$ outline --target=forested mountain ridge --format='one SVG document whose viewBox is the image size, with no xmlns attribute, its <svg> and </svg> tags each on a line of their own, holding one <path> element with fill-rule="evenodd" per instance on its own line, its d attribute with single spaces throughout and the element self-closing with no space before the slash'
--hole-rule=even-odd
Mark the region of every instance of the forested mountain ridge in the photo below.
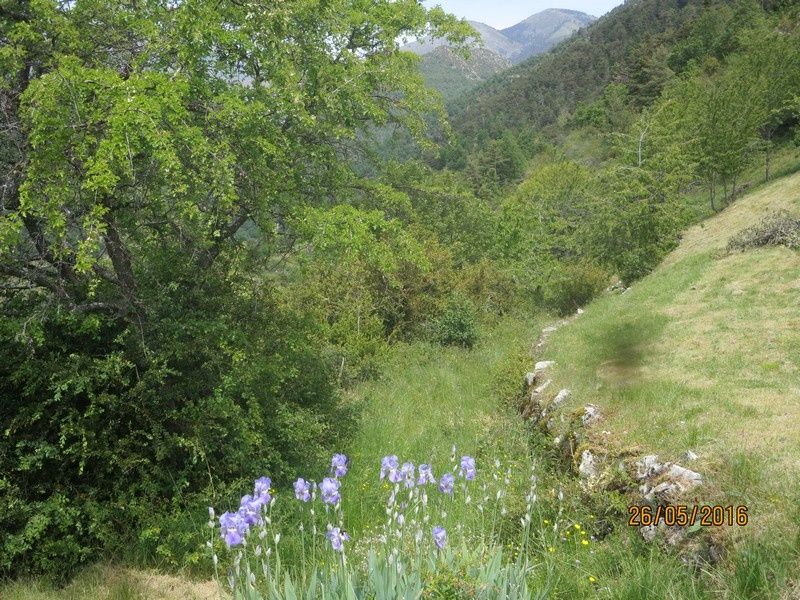
<svg viewBox="0 0 800 600">
<path fill-rule="evenodd" d="M 422 56 L 420 63 L 420 69 L 428 86 L 434 88 L 441 93 L 445 102 L 449 103 L 456 99 L 496 74 L 510 67 L 511 63 L 506 58 L 487 49 L 478 47 L 470 49 L 467 58 L 445 46 L 440 46 L 431 52 Z"/>
<path fill-rule="evenodd" d="M 689 27 L 709 3 L 702 0 L 635 0 L 618 7 L 575 35 L 571 40 L 536 60 L 515 67 L 469 95 L 453 108 L 452 120 L 457 130 L 469 140 L 478 135 L 496 136 L 505 129 L 522 127 L 532 131 L 554 124 L 560 115 L 571 112 L 579 102 L 595 97 L 610 82 L 627 80 L 638 54 L 645 61 L 653 58 L 643 44 L 670 45 L 685 36 Z"/>
<path fill-rule="evenodd" d="M 477 21 L 467 21 L 477 32 L 481 43 L 485 48 L 508 59 L 514 64 L 521 62 L 532 56 L 545 52 L 578 31 L 596 20 L 593 16 L 578 11 L 550 8 L 537 13 L 516 24 L 502 30 L 498 30 L 491 26 Z M 446 40 L 433 38 L 420 40 L 407 44 L 403 49 L 422 55 L 429 54 L 437 48 L 448 45 Z"/>
<path fill-rule="evenodd" d="M 467 57 L 462 57 L 452 51 L 445 39 L 422 39 L 406 45 L 402 49 L 422 55 L 421 68 L 428 85 L 440 91 L 448 102 L 454 99 L 512 65 L 544 52 L 566 39 L 581 28 L 595 21 L 595 17 L 576 11 L 557 9 L 547 9 L 531 16 L 515 25 L 500 31 L 484 23 L 473 21 L 467 21 L 478 34 L 479 46 L 471 49 Z"/>
</svg>

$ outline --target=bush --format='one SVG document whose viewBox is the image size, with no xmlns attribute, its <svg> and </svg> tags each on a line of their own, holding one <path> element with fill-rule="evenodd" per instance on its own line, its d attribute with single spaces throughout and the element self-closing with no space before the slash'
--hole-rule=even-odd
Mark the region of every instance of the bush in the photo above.
<svg viewBox="0 0 800 600">
<path fill-rule="evenodd" d="M 779 211 L 766 217 L 759 223 L 740 232 L 729 241 L 727 248 L 729 252 L 736 251 L 743 251 L 754 248 L 768 246 L 784 246 L 795 250 L 800 249 L 800 219 L 793 218 L 786 211 Z"/>
<path fill-rule="evenodd" d="M 594 298 L 605 288 L 608 281 L 608 275 L 598 266 L 590 262 L 584 261 L 569 263 L 559 263 L 554 269 L 544 290 L 545 305 L 562 316 L 569 315 L 585 305 Z"/>
<path fill-rule="evenodd" d="M 432 325 L 432 337 L 435 342 L 445 346 L 457 346 L 472 349 L 478 338 L 474 305 L 461 295 L 454 295 L 447 302 L 441 314 L 435 320 Z"/>
<path fill-rule="evenodd" d="M 130 552 L 132 540 L 154 560 L 175 566 L 203 542 L 192 522 L 175 518 L 199 498 L 217 498 L 226 491 L 219 484 L 269 470 L 278 481 L 289 481 L 299 468 L 317 464 L 336 438 L 346 437 L 351 419 L 341 411 L 330 368 L 322 362 L 310 323 L 274 303 L 266 291 L 245 295 L 214 293 L 179 299 L 180 289 L 162 305 L 162 314 L 151 313 L 150 325 L 160 333 L 150 345 L 148 361 L 134 351 L 137 332 L 108 319 L 54 312 L 40 321 L 31 320 L 23 331 L 12 315 L 26 307 L 6 303 L 6 319 L 0 325 L 0 419 L 4 429 L 0 449 L 0 576 L 45 574 L 66 578 L 78 567 L 103 553 Z"/>
<path fill-rule="evenodd" d="M 472 300 L 481 311 L 490 315 L 502 315 L 508 313 L 518 301 L 519 294 L 517 285 L 511 276 L 500 269 L 496 263 L 488 259 L 484 259 L 476 263 L 464 266 L 458 275 L 457 285 L 459 290 Z"/>
</svg>

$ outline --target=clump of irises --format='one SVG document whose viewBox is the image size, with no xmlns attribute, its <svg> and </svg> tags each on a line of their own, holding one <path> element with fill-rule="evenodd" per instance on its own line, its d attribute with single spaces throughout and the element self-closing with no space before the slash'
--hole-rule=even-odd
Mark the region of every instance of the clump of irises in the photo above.
<svg viewBox="0 0 800 600">
<path fill-rule="evenodd" d="M 220 535 L 229 549 L 243 545 L 252 527 L 262 525 L 268 518 L 267 514 L 274 502 L 271 478 L 261 477 L 254 481 L 253 493 L 243 496 L 236 511 L 228 511 L 219 516 Z M 400 487 L 410 490 L 437 484 L 432 465 L 425 463 L 416 465 L 412 462 L 401 463 L 397 455 L 389 455 L 382 458 L 379 478 L 397 485 L 390 497 L 389 506 L 393 513 L 393 520 L 401 526 L 405 523 L 405 516 L 401 510 L 407 508 L 408 502 L 397 505 L 397 495 Z M 329 476 L 318 483 L 299 477 L 293 484 L 295 499 L 303 503 L 310 503 L 318 494 L 324 505 L 339 508 L 341 504 L 341 480 L 349 471 L 349 458 L 343 454 L 334 454 L 330 462 Z M 344 551 L 344 542 L 350 541 L 350 537 L 342 528 L 329 523 L 326 535 L 332 549 L 339 552 Z M 475 459 L 469 456 L 462 456 L 458 476 L 465 481 L 474 481 L 477 474 Z M 443 494 L 453 496 L 457 477 L 450 472 L 444 472 L 438 480 L 438 490 Z M 431 529 L 431 538 L 438 549 L 445 549 L 448 532 L 438 525 Z M 410 500 L 418 499 L 427 507 L 427 492 L 417 495 L 411 493 Z M 211 508 L 210 513 L 213 518 L 214 512 Z"/>
<path fill-rule="evenodd" d="M 293 482 L 289 503 L 294 503 L 299 515 L 297 526 L 302 557 L 301 574 L 316 573 L 320 564 L 339 565 L 340 573 L 353 573 L 347 564 L 349 555 L 381 556 L 380 569 L 387 569 L 401 580 L 400 575 L 410 569 L 418 569 L 420 557 L 428 556 L 427 565 L 451 560 L 455 553 L 450 546 L 463 548 L 462 542 L 476 549 L 482 560 L 491 552 L 497 552 L 506 516 L 506 494 L 510 486 L 512 469 L 501 468 L 500 460 L 485 466 L 481 478 L 474 456 L 459 456 L 453 446 L 448 466 L 437 471 L 430 462 L 417 464 L 394 455 L 383 456 L 374 478 L 387 492 L 383 525 L 364 533 L 361 540 L 352 540 L 346 528 L 342 500 L 348 489 L 343 484 L 352 464 L 345 454 L 333 454 L 327 473 L 317 481 L 300 477 Z M 254 590 L 262 572 L 266 582 L 282 581 L 278 544 L 281 536 L 271 516 L 277 498 L 269 477 L 261 477 L 254 482 L 252 491 L 241 498 L 237 509 L 226 512 L 216 518 L 214 510 L 210 508 L 209 526 L 216 530 L 227 548 L 233 550 L 228 578 L 232 591 L 243 585 Z M 531 524 L 532 507 L 536 498 L 536 477 L 532 471 L 525 518 L 520 520 L 524 537 L 521 547 L 526 546 Z M 482 526 L 474 531 L 464 530 L 463 512 L 448 517 L 449 512 L 456 509 L 456 498 L 461 499 L 462 510 L 472 510 Z M 306 571 L 306 544 L 309 533 L 312 571 Z M 252 562 L 262 565 L 260 569 L 252 569 Z M 327 546 L 329 555 L 318 555 Z M 219 558 L 213 553 L 215 571 Z M 209 544 L 213 551 L 213 540 Z"/>
</svg>

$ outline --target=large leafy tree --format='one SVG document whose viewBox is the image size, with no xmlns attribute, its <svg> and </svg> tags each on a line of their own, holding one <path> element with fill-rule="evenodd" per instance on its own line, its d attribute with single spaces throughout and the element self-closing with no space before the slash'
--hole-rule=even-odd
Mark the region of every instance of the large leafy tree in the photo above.
<svg viewBox="0 0 800 600">
<path fill-rule="evenodd" d="M 1 0 L 0 5 L 0 345 L 0 436 L 0 571 L 60 570 L 83 561 L 126 529 L 135 529 L 190 494 L 223 493 L 220 482 L 268 471 L 280 478 L 311 462 L 337 438 L 343 426 L 313 322 L 274 290 L 274 256 L 303 230 L 291 231 L 291 224 L 312 208 L 322 224 L 327 208 L 369 188 L 350 167 L 359 151 L 357 133 L 369 124 L 399 123 L 421 138 L 437 104 L 416 70 L 415 57 L 399 50 L 401 38 L 433 32 L 460 42 L 470 30 L 438 9 L 428 11 L 415 0 Z M 159 555 L 169 558 L 162 535 L 154 533 Z M 334 211 L 326 227 L 339 224 Z"/>
</svg>

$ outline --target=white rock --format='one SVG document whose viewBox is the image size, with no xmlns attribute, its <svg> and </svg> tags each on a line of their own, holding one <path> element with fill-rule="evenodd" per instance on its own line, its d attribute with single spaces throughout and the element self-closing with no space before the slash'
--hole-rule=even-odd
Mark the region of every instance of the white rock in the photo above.
<svg viewBox="0 0 800 600">
<path fill-rule="evenodd" d="M 544 361 L 540 361 L 535 364 L 534 371 L 540 371 L 547 370 L 555 365 L 555 361 L 548 360 Z"/>
<path fill-rule="evenodd" d="M 584 450 L 581 456 L 581 462 L 579 466 L 579 473 L 583 478 L 590 479 L 597 477 L 598 471 L 596 461 L 594 455 L 588 450 Z"/>
<path fill-rule="evenodd" d="M 558 406 L 564 402 L 564 401 L 568 400 L 571 395 L 571 391 L 568 389 L 563 389 L 558 392 L 552 403 L 554 407 Z"/>
<path fill-rule="evenodd" d="M 702 484 L 703 479 L 701 474 L 673 463 L 669 469 L 668 475 L 671 479 L 686 483 L 693 487 Z"/>
<path fill-rule="evenodd" d="M 658 455 L 647 455 L 641 459 L 636 463 L 637 471 L 637 479 L 641 480 L 650 478 L 658 475 L 664 471 L 667 465 L 658 462 Z"/>
<path fill-rule="evenodd" d="M 646 500 L 651 501 L 655 499 L 670 496 L 680 491 L 679 486 L 673 482 L 665 481 L 655 486 L 644 496 Z"/>
<path fill-rule="evenodd" d="M 536 379 L 536 374 L 533 372 L 528 372 L 525 376 L 525 383 L 527 388 L 530 388 L 535 383 Z"/>
<path fill-rule="evenodd" d="M 646 542 L 651 542 L 655 539 L 657 531 L 656 527 L 652 525 L 648 526 L 640 527 L 639 531 Z"/>
<path fill-rule="evenodd" d="M 552 380 L 549 380 L 549 379 L 534 389 L 532 394 L 535 395 L 540 395 L 552 384 Z"/>
<path fill-rule="evenodd" d="M 698 455 L 689 449 L 685 454 L 684 452 L 684 457 L 685 459 L 690 461 L 694 461 L 698 459 Z"/>
<path fill-rule="evenodd" d="M 584 407 L 584 413 L 581 418 L 582 422 L 584 426 L 589 426 L 593 424 L 599 420 L 601 416 L 601 412 L 600 408 L 592 404 L 590 404 Z"/>
<path fill-rule="evenodd" d="M 579 316 L 585 313 L 584 309 L 580 308 L 578 308 L 576 312 L 577 315 Z"/>
</svg>

